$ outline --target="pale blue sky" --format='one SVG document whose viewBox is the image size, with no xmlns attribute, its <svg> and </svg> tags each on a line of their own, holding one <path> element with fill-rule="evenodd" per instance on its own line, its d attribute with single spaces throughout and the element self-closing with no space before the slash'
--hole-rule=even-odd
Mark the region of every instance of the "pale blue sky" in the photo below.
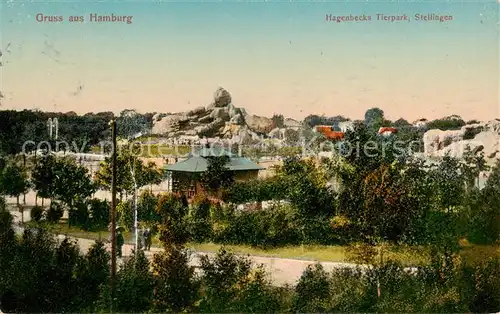
<svg viewBox="0 0 500 314">
<path fill-rule="evenodd" d="M 135 108 L 141 111 L 178 111 L 209 103 L 216 88 L 221 85 L 233 95 L 234 103 L 256 114 L 269 115 L 277 111 L 298 119 L 312 113 L 342 114 L 359 119 L 369 107 L 380 106 L 393 120 L 402 117 L 412 120 L 421 117 L 433 118 L 450 114 L 460 114 L 467 118 L 491 119 L 499 116 L 498 72 L 499 68 L 498 39 L 498 1 L 436 1 L 402 2 L 374 1 L 338 2 L 277 2 L 259 3 L 237 2 L 206 3 L 134 1 L 127 2 L 3 1 L 0 7 L 3 60 L 1 83 L 4 96 L 4 107 L 85 112 Z M 406 14 L 413 18 L 416 13 L 452 15 L 454 20 L 448 22 L 416 21 L 393 23 L 376 21 L 376 13 L 388 14 Z M 94 23 L 72 24 L 66 21 L 72 15 L 82 15 L 87 20 L 90 13 L 125 15 L 133 15 L 133 24 L 116 23 L 98 24 Z M 372 15 L 372 22 L 325 22 L 325 14 L 340 15 Z M 36 23 L 36 13 L 65 16 L 64 23 Z M 74 94 L 79 85 L 83 85 L 82 91 Z M 4 50 L 10 42 L 9 53 Z"/>
</svg>

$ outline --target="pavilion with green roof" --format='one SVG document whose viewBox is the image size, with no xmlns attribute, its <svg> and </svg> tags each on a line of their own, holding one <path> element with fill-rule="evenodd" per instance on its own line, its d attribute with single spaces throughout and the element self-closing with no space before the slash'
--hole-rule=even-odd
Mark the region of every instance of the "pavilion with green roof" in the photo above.
<svg viewBox="0 0 500 314">
<path fill-rule="evenodd" d="M 198 180 L 200 174 L 208 170 L 209 159 L 215 157 L 227 156 L 229 159 L 226 165 L 229 171 L 233 172 L 233 177 L 235 181 L 243 181 L 257 178 L 259 171 L 265 168 L 244 157 L 238 156 L 228 151 L 221 147 L 203 147 L 194 152 L 187 155 L 187 159 L 170 165 L 166 165 L 164 169 L 168 179 L 171 180 L 171 190 L 174 192 L 185 192 L 189 198 L 204 190 Z"/>
</svg>

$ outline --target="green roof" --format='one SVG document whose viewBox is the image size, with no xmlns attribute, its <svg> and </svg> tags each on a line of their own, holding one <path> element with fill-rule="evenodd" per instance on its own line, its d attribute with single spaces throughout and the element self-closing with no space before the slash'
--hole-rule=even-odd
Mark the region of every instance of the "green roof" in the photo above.
<svg viewBox="0 0 500 314">
<path fill-rule="evenodd" d="M 208 160 L 201 156 L 194 155 L 183 161 L 178 162 L 172 165 L 165 166 L 165 171 L 190 172 L 205 172 L 208 167 Z M 236 171 L 261 170 L 265 168 L 253 162 L 247 158 L 241 157 L 231 157 L 226 166 L 230 171 Z"/>
</svg>

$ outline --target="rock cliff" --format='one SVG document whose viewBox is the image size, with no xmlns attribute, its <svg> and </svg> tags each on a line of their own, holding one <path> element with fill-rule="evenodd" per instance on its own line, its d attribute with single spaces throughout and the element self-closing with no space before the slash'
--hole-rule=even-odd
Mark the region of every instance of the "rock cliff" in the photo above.
<svg viewBox="0 0 500 314">
<path fill-rule="evenodd" d="M 449 154 L 450 156 L 461 157 L 467 146 L 474 152 L 483 152 L 488 161 L 492 162 L 496 159 L 500 159 L 500 120 L 496 119 L 490 121 L 466 125 L 458 130 L 453 130 L 445 131 L 433 129 L 426 132 L 423 137 L 425 152 L 426 156 L 442 156 Z"/>
<path fill-rule="evenodd" d="M 189 111 L 185 112 L 167 115 L 163 114 L 158 114 L 153 117 L 153 123 L 152 134 L 160 135 L 173 138 L 184 136 L 193 136 L 201 138 L 222 138 L 240 140 L 244 139 L 249 140 L 256 140 L 261 136 L 266 136 L 273 128 L 273 122 L 270 118 L 254 115 L 249 115 L 244 109 L 234 106 L 230 93 L 226 90 L 222 88 L 218 88 L 214 94 L 213 101 L 206 106 L 201 106 Z M 291 119 L 287 119 L 287 124 L 296 128 L 300 123 Z"/>
</svg>

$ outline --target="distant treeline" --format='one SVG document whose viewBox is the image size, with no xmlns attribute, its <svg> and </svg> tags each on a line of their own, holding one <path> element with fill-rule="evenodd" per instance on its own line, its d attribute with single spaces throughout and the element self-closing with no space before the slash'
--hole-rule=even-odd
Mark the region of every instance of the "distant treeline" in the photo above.
<svg viewBox="0 0 500 314">
<path fill-rule="evenodd" d="M 76 146 L 79 152 L 89 151 L 91 147 L 104 140 L 110 139 L 109 120 L 117 118 L 118 136 L 125 138 L 129 138 L 139 134 L 147 134 L 152 129 L 154 113 L 141 114 L 131 109 L 125 109 L 117 117 L 111 112 L 88 113 L 83 115 L 78 115 L 74 112 L 47 112 L 27 110 L 20 111 L 10 110 L 0 111 L 0 154 L 14 154 L 24 151 L 33 151 L 40 142 L 46 141 L 50 142 L 47 123 L 49 118 L 57 118 L 59 123 L 58 136 L 58 141 L 65 141 L 72 146 L 68 149 L 74 151 Z M 413 133 L 410 137 L 421 137 L 422 129 L 417 132 L 409 122 L 402 118 L 395 121 L 385 119 L 383 110 L 377 108 L 372 108 L 366 111 L 364 122 L 375 129 L 382 126 L 392 126 L 407 130 Z M 444 130 L 457 129 L 466 124 L 477 122 L 473 121 L 466 122 L 458 116 L 450 116 L 430 121 L 427 125 L 427 129 L 440 129 Z M 339 122 L 352 121 L 348 118 L 340 115 L 330 117 L 322 115 L 313 115 L 308 116 L 303 120 L 304 124 L 313 127 L 317 125 L 333 125 Z M 280 114 L 275 114 L 272 118 L 274 127 L 284 127 L 284 117 Z M 34 143 L 25 144 L 29 141 L 33 141 Z"/>
<path fill-rule="evenodd" d="M 116 117 L 118 126 L 118 133 L 120 136 L 127 137 L 142 131 L 151 129 L 153 113 L 140 114 L 132 110 L 125 110 L 117 117 L 111 112 L 88 113 L 83 115 L 78 115 L 74 112 L 61 113 L 59 112 L 46 112 L 27 110 L 20 111 L 10 110 L 0 111 L 0 154 L 14 154 L 26 151 L 33 151 L 39 143 L 45 141 L 53 143 L 54 139 L 49 139 L 48 126 L 47 122 L 49 118 L 58 118 L 58 141 L 64 141 L 70 144 L 69 150 L 75 150 L 76 146 L 79 152 L 84 152 L 89 151 L 92 146 L 110 138 L 110 134 L 109 121 Z"/>
</svg>

